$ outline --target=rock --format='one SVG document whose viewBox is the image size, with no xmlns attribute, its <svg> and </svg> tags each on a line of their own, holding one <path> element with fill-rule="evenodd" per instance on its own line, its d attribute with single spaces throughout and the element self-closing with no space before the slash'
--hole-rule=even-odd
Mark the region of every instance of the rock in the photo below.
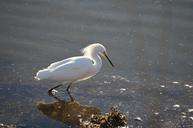
<svg viewBox="0 0 193 128">
<path fill-rule="evenodd" d="M 97 114 L 95 115 L 93 114 L 89 120 L 81 121 L 80 124 L 81 128 L 110 128 L 125 127 L 127 123 L 127 120 L 125 115 L 121 112 L 114 108 L 113 108 L 110 110 L 112 111 L 103 115 L 102 114 L 98 115 Z"/>
<path fill-rule="evenodd" d="M 188 109 L 188 112 L 193 112 L 193 109 Z"/>
<path fill-rule="evenodd" d="M 137 121 L 143 122 L 141 121 L 143 121 L 141 117 L 135 117 L 137 118 L 133 118 Z"/>
<path fill-rule="evenodd" d="M 183 86 L 190 88 L 192 88 L 193 86 L 189 85 L 190 84 L 186 84 Z"/>
<path fill-rule="evenodd" d="M 176 104 L 172 106 L 175 108 L 179 108 L 181 106 L 177 104 Z"/>
<path fill-rule="evenodd" d="M 188 117 L 192 120 L 193 120 L 193 117 Z"/>
<path fill-rule="evenodd" d="M 178 81 L 174 81 L 171 83 L 175 84 L 179 84 L 179 82 Z"/>
<path fill-rule="evenodd" d="M 9 125 L 1 123 L 0 124 L 0 128 L 16 128 L 16 125 L 11 124 Z"/>
</svg>

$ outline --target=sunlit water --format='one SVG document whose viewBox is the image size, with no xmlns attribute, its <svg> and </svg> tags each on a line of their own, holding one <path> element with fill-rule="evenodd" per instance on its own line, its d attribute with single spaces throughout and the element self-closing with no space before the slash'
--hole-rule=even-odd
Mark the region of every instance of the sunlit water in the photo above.
<svg viewBox="0 0 193 128">
<path fill-rule="evenodd" d="M 129 0 L 118 1 L 116 0 L 98 1 L 82 0 L 84 1 L 67 0 L 63 1 L 57 0 L 53 1 L 49 0 L 22 0 L 18 1 L 12 0 L 1 0 L 0 3 L 0 94 L 0 123 L 9 124 L 14 124 L 20 127 L 50 128 L 57 127 L 68 127 L 64 123 L 52 119 L 43 114 L 36 106 L 38 101 L 53 102 L 53 99 L 47 95 L 47 90 L 56 84 L 48 81 L 38 82 L 33 79 L 34 74 L 40 69 L 55 61 L 80 54 L 79 50 L 85 46 L 92 42 L 100 42 L 106 46 L 109 52 L 110 57 L 115 64 L 115 68 L 110 67 L 105 59 L 103 62 L 104 65 L 101 72 L 91 79 L 78 84 L 71 88 L 72 94 L 79 103 L 92 106 L 99 109 L 103 112 L 107 112 L 111 107 L 115 105 L 128 116 L 128 123 L 130 127 L 157 128 L 174 128 L 178 127 L 183 128 L 189 128 L 193 127 L 193 112 L 189 110 L 193 109 L 193 57 L 193 17 L 192 8 L 193 2 L 190 0 L 148 0 L 144 1 L 138 0 Z M 59 90 L 59 97 L 64 99 L 68 98 L 64 87 Z M 135 117 L 139 117 L 144 121 L 136 121 Z"/>
</svg>

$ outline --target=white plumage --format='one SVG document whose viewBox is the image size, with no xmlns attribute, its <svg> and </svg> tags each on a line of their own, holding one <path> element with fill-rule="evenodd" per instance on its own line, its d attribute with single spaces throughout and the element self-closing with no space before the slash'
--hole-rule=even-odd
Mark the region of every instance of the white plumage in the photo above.
<svg viewBox="0 0 193 128">
<path fill-rule="evenodd" d="M 101 55 L 107 58 L 112 66 L 114 65 L 112 63 L 107 56 L 105 47 L 102 45 L 98 43 L 94 43 L 96 44 L 92 44 L 83 49 L 82 51 L 84 55 L 82 56 L 73 57 L 56 62 L 55 62 L 51 64 L 46 68 L 38 71 L 35 77 L 35 79 L 40 80 L 47 79 L 56 81 L 61 82 L 70 82 L 70 83 L 87 79 L 93 76 L 99 72 L 101 68 L 102 64 L 102 61 L 100 55 Z"/>
</svg>

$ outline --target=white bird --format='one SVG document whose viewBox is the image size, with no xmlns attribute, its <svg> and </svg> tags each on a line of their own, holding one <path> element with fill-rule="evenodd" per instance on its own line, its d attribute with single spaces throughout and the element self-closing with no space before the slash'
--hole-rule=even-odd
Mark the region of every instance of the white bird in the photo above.
<svg viewBox="0 0 193 128">
<path fill-rule="evenodd" d="M 67 91 L 70 95 L 69 90 L 69 89 L 72 83 L 78 82 L 81 81 L 88 79 L 93 76 L 97 74 L 100 70 L 102 66 L 102 62 L 101 57 L 106 57 L 112 66 L 114 66 L 110 59 L 108 58 L 106 48 L 102 45 L 98 43 L 94 43 L 86 47 L 82 50 L 83 56 L 80 56 L 68 58 L 51 64 L 46 68 L 38 71 L 35 77 L 33 77 L 37 80 L 42 80 L 46 79 L 48 80 L 52 80 L 63 83 L 63 82 L 67 82 L 70 83 L 67 88 Z M 52 93 L 52 89 L 53 90 L 63 85 L 61 84 L 52 88 L 48 91 L 49 95 L 53 96 L 57 99 Z M 70 94 L 71 101 L 73 99 Z"/>
</svg>

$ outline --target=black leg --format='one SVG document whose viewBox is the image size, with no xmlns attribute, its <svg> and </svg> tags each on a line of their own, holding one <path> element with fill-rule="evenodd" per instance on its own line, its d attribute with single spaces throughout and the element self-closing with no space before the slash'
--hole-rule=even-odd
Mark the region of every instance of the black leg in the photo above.
<svg viewBox="0 0 193 128">
<path fill-rule="evenodd" d="M 70 90 L 70 86 L 73 84 L 71 82 L 67 87 L 67 89 L 66 90 L 72 102 L 74 101 L 74 99 L 71 94 L 69 88 Z"/>
<path fill-rule="evenodd" d="M 48 90 L 48 91 L 52 91 L 52 90 L 57 88 L 63 85 L 64 84 L 60 84 L 58 85 L 53 87 Z"/>
<path fill-rule="evenodd" d="M 66 91 L 69 92 L 70 86 L 71 88 L 72 83 L 70 83 L 67 87 Z"/>
<path fill-rule="evenodd" d="M 56 86 L 51 88 L 48 90 L 48 93 L 51 97 L 53 95 L 52 90 L 57 88 L 63 85 L 61 84 L 60 84 Z"/>
<path fill-rule="evenodd" d="M 64 84 L 60 84 L 48 90 L 48 95 L 53 97 L 54 98 L 59 101 L 63 101 L 57 97 L 52 93 L 53 89 L 55 89 L 63 85 Z"/>
<path fill-rule="evenodd" d="M 56 86 L 51 88 L 51 89 L 48 90 L 48 95 L 53 97 L 54 98 L 59 101 L 64 101 L 60 99 L 52 93 L 53 89 L 55 89 L 63 85 L 64 84 L 60 84 Z M 71 94 L 69 90 L 70 90 L 70 86 L 73 84 L 71 82 L 67 87 L 67 89 L 66 90 L 72 102 L 74 101 L 74 99 Z"/>
</svg>

